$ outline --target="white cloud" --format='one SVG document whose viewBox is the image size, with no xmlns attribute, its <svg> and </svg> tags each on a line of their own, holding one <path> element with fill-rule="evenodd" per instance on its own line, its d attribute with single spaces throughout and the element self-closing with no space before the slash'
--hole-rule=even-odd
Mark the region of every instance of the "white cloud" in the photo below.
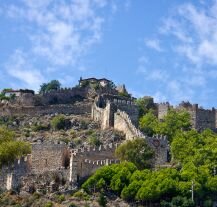
<svg viewBox="0 0 217 207">
<path fill-rule="evenodd" d="M 153 81 L 160 81 L 161 83 L 163 82 L 167 82 L 169 78 L 169 75 L 167 71 L 166 70 L 158 69 L 149 69 L 145 68 L 148 66 L 143 65 L 145 64 L 140 62 L 139 66 L 138 67 L 137 72 L 143 74 L 143 75 L 146 80 Z"/>
<path fill-rule="evenodd" d="M 208 88 L 213 88 L 213 82 L 217 76 L 217 53 L 216 55 L 217 47 L 217 0 L 204 4 L 199 4 L 187 3 L 179 5 L 169 14 L 168 18 L 164 18 L 157 35 L 155 34 L 156 39 L 146 39 L 145 42 L 146 46 L 160 52 L 162 51 L 161 45 L 167 45 L 168 49 L 157 58 L 157 60 L 153 60 L 151 56 L 146 57 L 149 61 L 147 62 L 138 60 L 138 71 L 144 74 L 145 80 L 153 81 L 161 87 L 161 92 L 159 92 L 159 87 L 154 87 L 154 97 L 158 100 L 163 100 L 166 98 L 174 103 L 184 100 L 195 100 L 205 102 L 206 99 L 211 99 L 210 96 L 216 90 L 208 90 Z M 148 68 L 155 68 L 158 63 L 157 70 L 148 70 Z M 165 59 L 168 66 L 165 71 Z"/>
<path fill-rule="evenodd" d="M 101 41 L 102 33 L 102 28 L 105 18 L 97 12 L 108 5 L 108 0 L 79 0 L 61 1 L 41 0 L 37 1 L 31 0 L 22 0 L 22 6 L 10 5 L 9 4 L 7 13 L 9 17 L 24 20 L 32 30 L 27 35 L 32 44 L 31 52 L 40 57 L 42 57 L 49 61 L 50 64 L 62 66 L 73 65 L 94 45 Z"/>
<path fill-rule="evenodd" d="M 148 39 L 150 40 L 145 40 L 145 44 L 146 46 L 159 52 L 162 52 L 163 50 L 160 45 L 160 44 L 159 40 L 155 39 Z"/>
<path fill-rule="evenodd" d="M 177 41 L 175 47 L 177 52 L 183 55 L 194 64 L 201 65 L 206 64 L 213 65 L 217 65 L 217 57 L 216 53 L 217 49 L 217 20 L 216 22 L 217 14 L 217 1 L 213 1 L 215 2 L 209 7 L 197 7 L 192 4 L 184 4 L 176 8 L 173 15 L 164 21 L 161 31 L 165 34 L 174 36 Z"/>
<path fill-rule="evenodd" d="M 37 89 L 38 89 L 39 85 L 45 81 L 45 79 L 39 70 L 38 70 L 31 65 L 32 64 L 26 61 L 29 58 L 20 50 L 16 50 L 14 54 L 11 57 L 8 62 L 5 66 L 8 74 L 13 77 L 19 80 L 24 83 L 23 86 L 28 88 Z"/>
<path fill-rule="evenodd" d="M 155 92 L 154 96 L 153 94 L 154 100 L 156 103 L 159 103 L 168 101 L 166 96 L 164 96 L 166 95 L 161 92 L 163 91 L 159 91 Z"/>
</svg>

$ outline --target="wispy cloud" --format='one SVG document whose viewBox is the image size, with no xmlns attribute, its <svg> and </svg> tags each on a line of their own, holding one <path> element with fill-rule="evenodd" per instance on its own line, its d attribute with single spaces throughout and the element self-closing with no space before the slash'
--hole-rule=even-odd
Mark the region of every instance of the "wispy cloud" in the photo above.
<svg viewBox="0 0 217 207">
<path fill-rule="evenodd" d="M 142 73 L 145 79 L 151 81 L 156 81 L 167 82 L 167 81 L 169 77 L 169 76 L 166 70 L 158 69 L 148 69 L 144 67 L 142 65 L 140 66 L 139 67 L 137 72 Z"/>
<path fill-rule="evenodd" d="M 161 45 L 167 45 L 167 50 L 158 57 L 149 55 L 146 59 L 149 59 L 149 62 L 144 62 L 138 61 L 138 71 L 143 72 L 145 80 L 151 80 L 157 84 L 161 84 L 161 93 L 158 86 L 155 89 L 155 96 L 159 100 L 165 101 L 165 97 L 175 103 L 182 100 L 199 100 L 204 101 L 209 95 L 215 91 L 206 89 L 210 86 L 210 82 L 216 79 L 217 75 L 217 57 L 216 53 L 217 49 L 217 1 L 212 1 L 212 4 L 208 5 L 187 3 L 178 5 L 168 16 L 162 20 L 162 24 L 158 30 L 158 34 L 155 34 L 156 38 L 154 39 L 145 39 L 145 46 L 162 53 L 162 49 Z M 165 58 L 168 65 L 166 69 L 163 61 Z M 197 96 L 199 90 L 202 96 Z M 152 59 L 157 57 L 157 61 Z M 158 62 L 158 66 L 154 65 Z"/>
<path fill-rule="evenodd" d="M 214 4 L 207 8 L 203 7 L 199 8 L 190 3 L 182 5 L 176 8 L 174 13 L 176 14 L 164 20 L 164 23 L 161 29 L 165 34 L 170 35 L 175 37 L 177 41 L 177 45 L 175 47 L 177 52 L 189 59 L 193 64 L 197 64 L 202 65 L 204 64 L 217 65 L 217 58 L 216 54 L 217 46 L 217 24 L 216 20 L 217 16 L 217 2 L 213 0 Z"/>
<path fill-rule="evenodd" d="M 66 72 L 62 72 L 75 68 L 79 71 L 84 71 L 87 67 L 82 64 L 83 60 L 90 51 L 97 45 L 102 42 L 103 36 L 103 29 L 108 19 L 115 15 L 113 10 L 118 8 L 120 1 L 100 0 L 36 0 L 20 0 L 18 1 L 0 5 L 0 15 L 3 15 L 10 19 L 13 23 L 15 28 L 19 28 L 27 44 L 21 48 L 14 48 L 14 51 L 6 62 L 5 67 L 6 74 L 21 81 L 20 82 L 20 86 L 34 88 L 43 81 L 45 81 L 48 74 L 50 75 L 55 73 L 58 78 L 62 79 L 65 85 L 68 81 L 73 81 L 73 77 L 69 78 L 69 74 Z M 124 0 L 121 4 L 125 4 L 129 0 Z"/>
<path fill-rule="evenodd" d="M 89 50 L 91 46 L 101 41 L 102 33 L 102 26 L 105 20 L 104 17 L 100 16 L 97 11 L 102 9 L 108 5 L 107 0 L 87 0 L 59 1 L 43 0 L 38 1 L 28 0 L 23 0 L 22 8 L 14 5 L 10 5 L 7 12 L 9 17 L 25 20 L 33 30 L 27 34 L 32 46 L 31 50 L 35 55 L 43 57 L 52 64 L 61 66 L 75 64 L 77 60 Z"/>
<path fill-rule="evenodd" d="M 37 89 L 41 83 L 45 81 L 45 79 L 39 70 L 36 69 L 31 63 L 27 62 L 27 58 L 28 59 L 22 51 L 18 50 L 17 49 L 8 61 L 5 66 L 9 75 L 19 80 L 25 84 L 22 84 L 22 85 L 30 88 Z"/>
<path fill-rule="evenodd" d="M 155 39 L 147 39 L 146 41 L 145 39 L 145 44 L 146 46 L 159 52 L 162 52 L 163 50 L 160 45 L 160 44 L 159 40 Z"/>
</svg>

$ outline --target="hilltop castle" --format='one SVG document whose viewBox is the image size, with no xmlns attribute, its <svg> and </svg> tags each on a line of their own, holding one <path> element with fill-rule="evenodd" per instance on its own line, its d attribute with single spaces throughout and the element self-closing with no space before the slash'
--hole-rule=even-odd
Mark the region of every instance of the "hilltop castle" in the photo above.
<svg viewBox="0 0 217 207">
<path fill-rule="evenodd" d="M 91 78 L 85 79 L 81 78 L 77 86 L 73 88 L 67 88 L 58 90 L 54 90 L 41 94 L 36 94 L 30 90 L 7 90 L 6 95 L 14 98 L 8 101 L 1 101 L 0 106 L 0 116 L 20 116 L 27 115 L 31 116 L 51 114 L 71 114 L 89 116 L 95 121 L 99 123 L 102 129 L 112 128 L 125 134 L 125 140 L 131 140 L 138 137 L 146 139 L 149 146 L 153 149 L 155 153 L 153 165 L 157 166 L 164 165 L 168 160 L 168 154 L 169 148 L 167 138 L 160 135 L 156 135 L 152 137 L 148 137 L 141 132 L 138 128 L 138 107 L 135 103 L 135 99 L 129 94 L 124 85 L 117 88 L 111 80 Z M 42 184 L 36 179 L 48 172 L 57 173 L 62 176 L 66 182 L 70 184 L 79 182 L 82 179 L 90 175 L 101 166 L 119 162 L 114 155 L 114 151 L 120 143 L 112 143 L 97 147 L 92 147 L 88 146 L 83 148 L 75 149 L 61 142 L 40 142 L 32 144 L 32 153 L 26 157 L 15 161 L 14 165 L 10 166 L 4 166 L 1 171 L 0 185 L 7 189 L 15 189 L 21 187 L 30 193 L 33 184 L 38 190 Z M 192 118 L 193 127 L 200 129 L 208 127 L 212 129 L 216 127 L 216 110 L 208 111 L 200 109 L 196 106 L 189 105 L 186 107 L 183 103 L 180 107 L 188 108 Z M 158 116 L 161 120 L 171 106 L 168 103 L 164 104 L 157 104 L 158 108 Z M 45 182 L 43 187 L 55 190 L 55 184 L 50 183 L 47 186 Z"/>
</svg>

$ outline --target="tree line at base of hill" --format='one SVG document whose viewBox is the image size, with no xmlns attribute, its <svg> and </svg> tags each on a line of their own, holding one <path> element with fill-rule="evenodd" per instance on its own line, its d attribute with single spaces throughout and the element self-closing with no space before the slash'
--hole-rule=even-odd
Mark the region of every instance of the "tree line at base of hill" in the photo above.
<svg viewBox="0 0 217 207">
<path fill-rule="evenodd" d="M 197 205 L 207 207 L 211 207 L 213 202 L 217 200 L 217 149 L 217 134 L 208 129 L 201 132 L 191 129 L 190 116 L 187 112 L 170 110 L 163 120 L 159 121 L 151 110 L 140 118 L 140 129 L 145 133 L 151 136 L 156 133 L 168 136 L 170 145 L 171 160 L 170 165 L 173 167 L 161 169 L 152 169 L 149 161 L 153 155 L 152 152 L 145 142 L 142 145 L 140 139 L 136 139 L 125 143 L 117 148 L 116 153 L 117 157 L 122 161 L 121 163 L 103 167 L 95 172 L 81 187 L 90 194 L 96 192 L 112 192 L 127 201 L 132 202 L 138 202 L 144 205 L 156 203 L 161 206 L 166 207 L 177 207 L 175 206 L 189 207 Z M 192 202 L 192 186 L 194 195 Z"/>
</svg>

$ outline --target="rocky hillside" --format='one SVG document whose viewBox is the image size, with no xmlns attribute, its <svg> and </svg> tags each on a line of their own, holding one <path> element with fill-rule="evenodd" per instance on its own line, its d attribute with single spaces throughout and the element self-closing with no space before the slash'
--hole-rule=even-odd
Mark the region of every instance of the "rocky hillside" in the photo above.
<svg viewBox="0 0 217 207">
<path fill-rule="evenodd" d="M 6 125 L 10 129 L 16 132 L 16 139 L 30 142 L 47 141 L 61 141 L 66 143 L 72 147 L 79 147 L 87 145 L 96 145 L 105 144 L 113 142 L 118 142 L 123 139 L 124 139 L 124 135 L 119 132 L 112 130 L 114 129 L 101 130 L 98 122 L 93 121 L 90 116 L 70 115 L 63 115 L 53 114 L 51 115 L 43 115 L 31 117 L 32 116 L 8 117 L 1 117 L 0 122 L 1 125 Z M 52 125 L 55 118 L 58 119 L 60 116 L 64 125 L 59 128 Z"/>
</svg>

